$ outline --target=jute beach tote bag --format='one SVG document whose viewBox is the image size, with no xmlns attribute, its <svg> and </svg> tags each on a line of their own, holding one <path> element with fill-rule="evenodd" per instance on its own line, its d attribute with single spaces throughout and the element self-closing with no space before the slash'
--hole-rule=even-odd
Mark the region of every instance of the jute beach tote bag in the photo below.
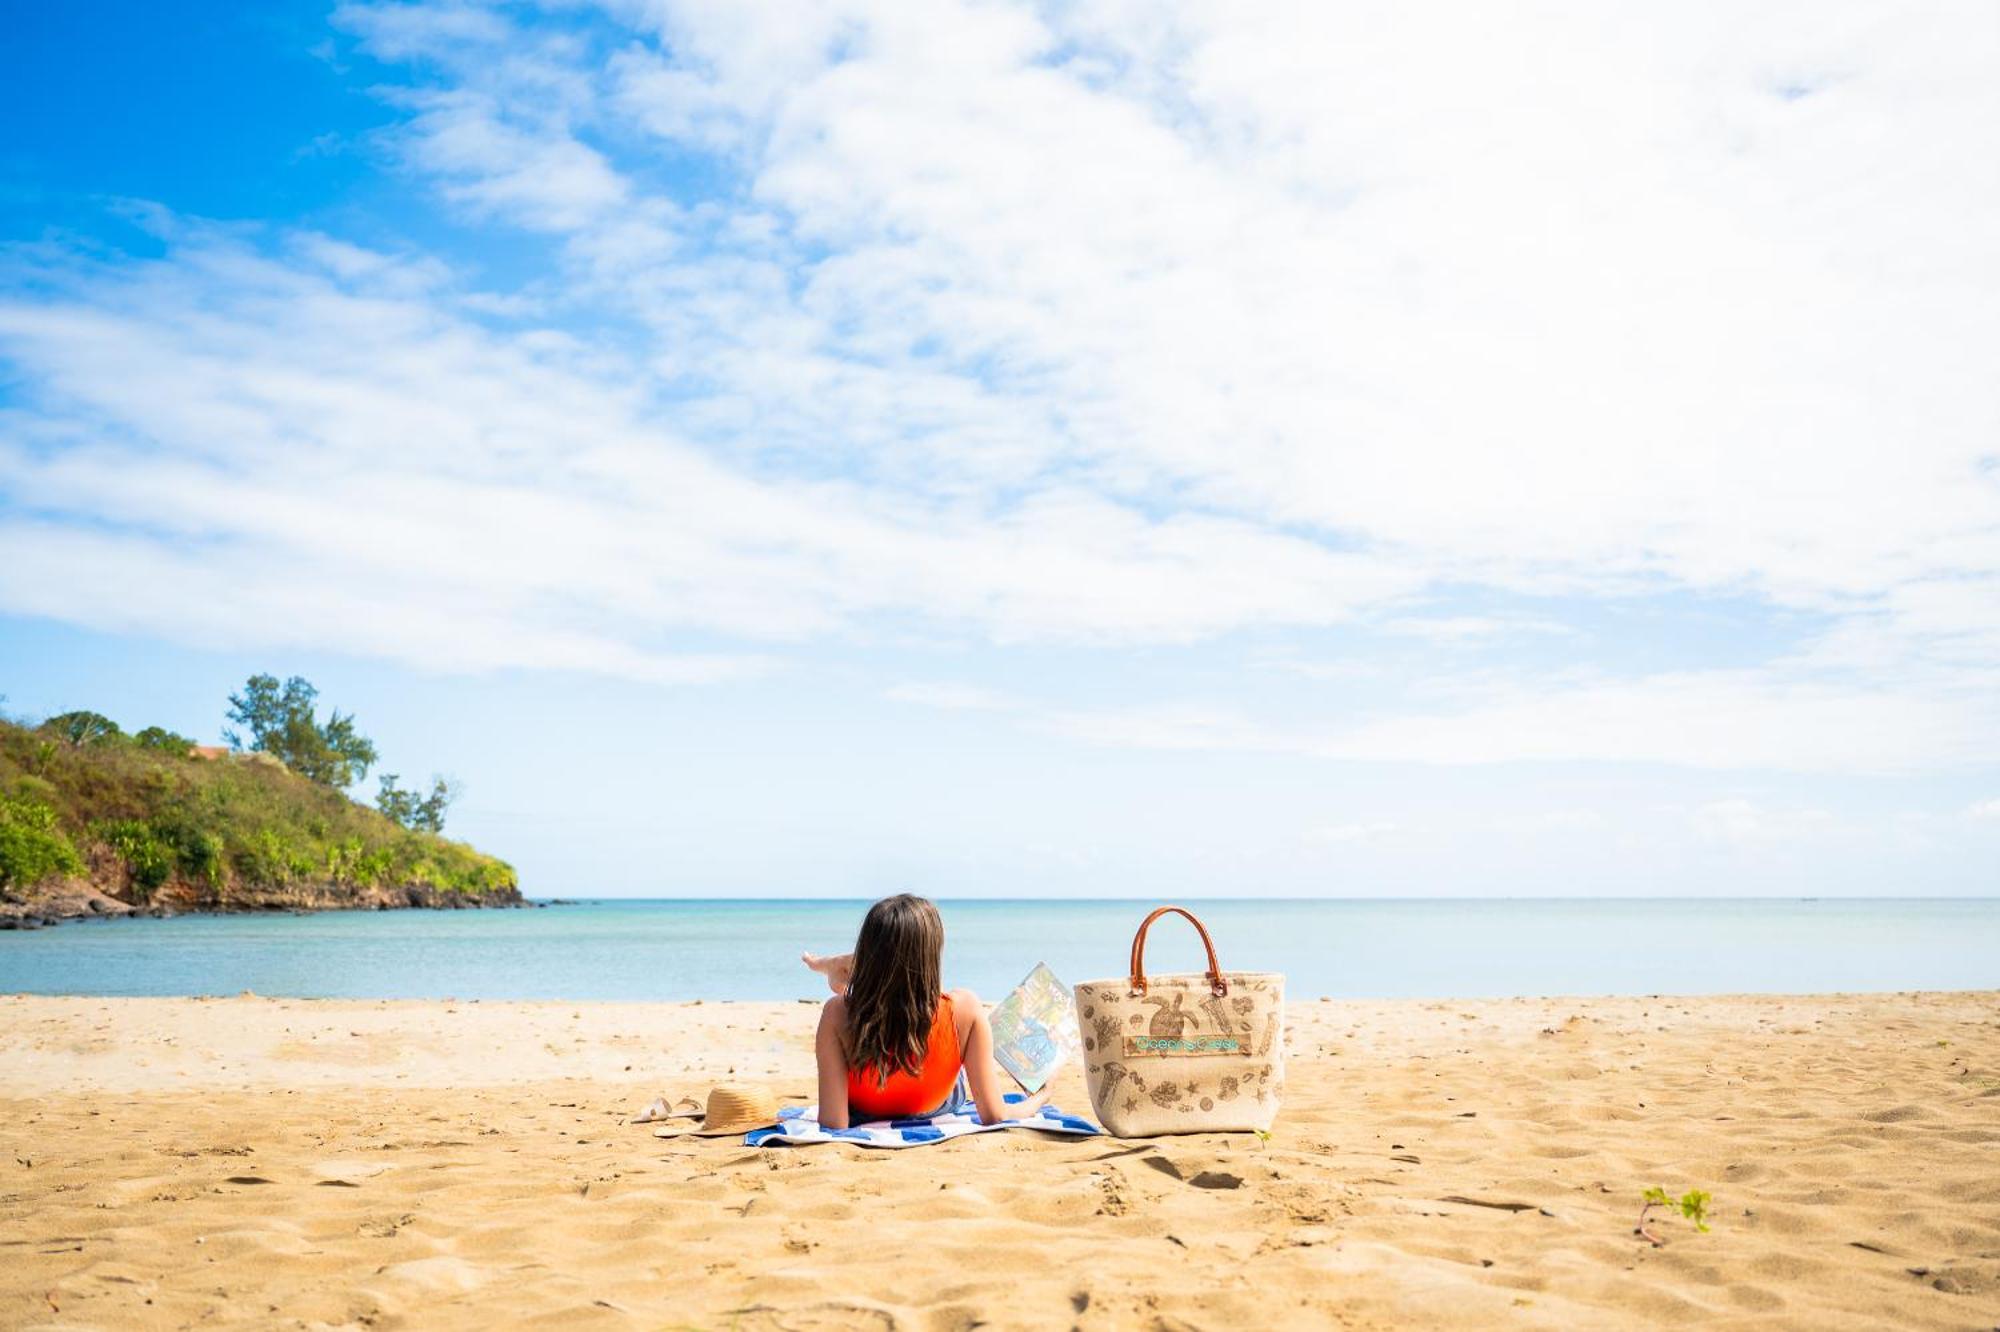
<svg viewBox="0 0 2000 1332">
<path fill-rule="evenodd" d="M 1275 973 L 1223 972 L 1207 930 L 1193 914 L 1177 906 L 1163 906 L 1148 914 L 1133 939 L 1127 976 L 1076 985 L 1075 998 L 1084 1047 L 1088 1087 L 1098 1119 L 1114 1136 L 1138 1137 L 1195 1132 L 1268 1129 L 1278 1110 L 1283 1077 L 1283 975 Z M 1143 966 L 1148 929 L 1169 912 L 1184 916 L 1200 934 L 1209 963 L 1206 973 L 1147 976 Z"/>
</svg>

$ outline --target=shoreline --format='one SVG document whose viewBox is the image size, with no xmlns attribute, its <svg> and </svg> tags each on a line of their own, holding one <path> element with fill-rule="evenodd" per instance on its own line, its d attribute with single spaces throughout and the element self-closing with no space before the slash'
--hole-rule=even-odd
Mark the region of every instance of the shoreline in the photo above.
<svg viewBox="0 0 2000 1332">
<path fill-rule="evenodd" d="M 1127 1141 L 999 1133 L 893 1154 L 843 1146 L 747 1149 L 739 1137 L 658 1139 L 622 1121 L 653 1096 L 749 1081 L 786 1100 L 810 1096 L 815 1002 L 626 1002 L 0 997 L 0 1238 L 0 1325 L 464 1326 L 547 1318 L 598 1326 L 879 1327 L 1061 1326 L 1644 1327 L 1677 1320 L 1965 1328 L 2000 1294 L 2000 991 L 1889 994 L 1293 1002 L 1284 1108 L 1270 1138 L 1209 1134 Z M 1643 1189 L 1711 1192 L 1710 1234 L 1656 1216 L 1661 1248 L 1633 1233 Z M 1057 1104 L 1089 1110 L 1074 1067 L 1057 1078 Z"/>
<path fill-rule="evenodd" d="M 291 900 L 279 895 L 292 890 L 272 890 L 273 896 L 256 896 L 240 902 L 190 905 L 136 904 L 108 894 L 85 880 L 39 887 L 17 900 L 0 900 L 0 930 L 29 931 L 77 922 L 116 920 L 163 920 L 191 916 L 308 916 L 344 911 L 432 910 L 437 911 L 535 909 L 559 903 L 530 900 L 516 891 L 511 899 L 498 894 L 476 897 L 415 884 L 353 890 L 373 895 L 367 900 L 320 904 L 310 900 Z"/>
<path fill-rule="evenodd" d="M 611 1088 L 686 1080 L 773 1077 L 811 1089 L 811 1034 L 824 999 L 624 1000 L 292 997 L 242 992 L 232 995 L 161 996 L 0 994 L 0 1029 L 17 1035 L 0 1040 L 0 1087 L 20 1095 L 313 1085 L 509 1086 L 524 1082 L 580 1080 Z M 1834 992 L 1822 994 L 1634 995 L 1291 1000 L 1287 1005 L 1289 1069 L 1328 1050 L 1326 1031 L 1338 1026 L 1352 1040 L 1371 1027 L 1420 1049 L 1418 1033 L 1444 1013 L 1478 1021 L 1493 1035 L 1540 1043 L 1569 1023 L 1660 1011 L 1728 1014 L 1735 1020 L 1805 1035 L 1801 1014 L 1984 1009 L 1996 1068 L 1972 1075 L 2000 1091 L 2000 989 L 1989 991 Z M 1071 1068 L 1073 1105 L 1087 1105 L 1082 1082 Z M 699 1048 L 662 1049 L 683 1033 L 696 1039 Z M 20 1038 L 45 1029 L 67 1035 L 62 1041 Z"/>
<path fill-rule="evenodd" d="M 705 999 L 535 996 L 385 995 L 323 995 L 272 993 L 250 989 L 188 993 L 123 993 L 104 991 L 47 991 L 0 988 L 0 1005 L 16 1001 L 54 1001 L 107 1004 L 213 1004 L 243 1002 L 364 1009 L 470 1007 L 497 1011 L 550 1009 L 626 1011 L 700 1009 L 788 1009 L 796 1005 L 821 1005 L 827 994 Z M 1770 991 L 1562 993 L 1528 996 L 1498 994 L 1374 995 L 1287 997 L 1287 1015 L 1296 1016 L 1304 1009 L 1337 1006 L 1393 1011 L 1405 1007 L 1536 1005 L 1594 1005 L 1640 1001 L 1669 1004 L 1722 1002 L 1741 1003 L 1863 1003 L 1874 1000 L 1990 999 L 2000 1013 L 2000 990 L 1903 988 L 1875 990 L 1860 989 L 1790 992 Z M 0 1043 L 0 1079 L 5 1075 L 5 1045 Z M 981 1004 L 990 1011 L 996 1000 L 984 995 Z M 202 913 L 208 915 L 255 914 L 263 913 Z"/>
</svg>

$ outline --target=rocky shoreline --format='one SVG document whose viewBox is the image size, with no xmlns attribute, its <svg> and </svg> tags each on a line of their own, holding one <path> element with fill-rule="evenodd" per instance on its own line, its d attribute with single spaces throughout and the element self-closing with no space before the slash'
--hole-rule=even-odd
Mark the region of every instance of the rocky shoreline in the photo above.
<svg viewBox="0 0 2000 1332">
<path fill-rule="evenodd" d="M 188 914 L 306 914 L 332 910 L 432 909 L 439 910 L 524 908 L 531 905 L 514 886 L 479 894 L 443 889 L 420 883 L 366 887 L 329 882 L 286 885 L 231 884 L 226 897 L 185 884 L 168 884 L 138 904 L 107 893 L 85 878 L 50 881 L 24 893 L 0 890 L 0 930 L 34 929 L 74 920 L 132 917 L 165 918 Z"/>
</svg>

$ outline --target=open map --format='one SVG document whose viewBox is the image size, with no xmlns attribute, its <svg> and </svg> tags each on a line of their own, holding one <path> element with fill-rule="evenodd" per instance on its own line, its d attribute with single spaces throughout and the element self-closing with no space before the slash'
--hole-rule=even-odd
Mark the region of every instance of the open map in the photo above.
<svg viewBox="0 0 2000 1332">
<path fill-rule="evenodd" d="M 997 1061 L 1029 1094 L 1040 1090 L 1055 1070 L 1081 1046 L 1072 993 L 1045 964 L 1038 963 L 1025 979 L 993 1011 L 990 1017 Z"/>
</svg>

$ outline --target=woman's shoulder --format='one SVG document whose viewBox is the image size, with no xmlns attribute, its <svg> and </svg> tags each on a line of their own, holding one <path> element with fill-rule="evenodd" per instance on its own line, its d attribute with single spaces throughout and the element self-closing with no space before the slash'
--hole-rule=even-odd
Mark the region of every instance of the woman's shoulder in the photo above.
<svg viewBox="0 0 2000 1332">
<path fill-rule="evenodd" d="M 963 1007 L 975 1010 L 981 1009 L 982 1005 L 980 999 L 974 991 L 966 988 L 959 988 L 946 991 L 945 997 L 953 1002 L 955 1007 Z"/>
</svg>

